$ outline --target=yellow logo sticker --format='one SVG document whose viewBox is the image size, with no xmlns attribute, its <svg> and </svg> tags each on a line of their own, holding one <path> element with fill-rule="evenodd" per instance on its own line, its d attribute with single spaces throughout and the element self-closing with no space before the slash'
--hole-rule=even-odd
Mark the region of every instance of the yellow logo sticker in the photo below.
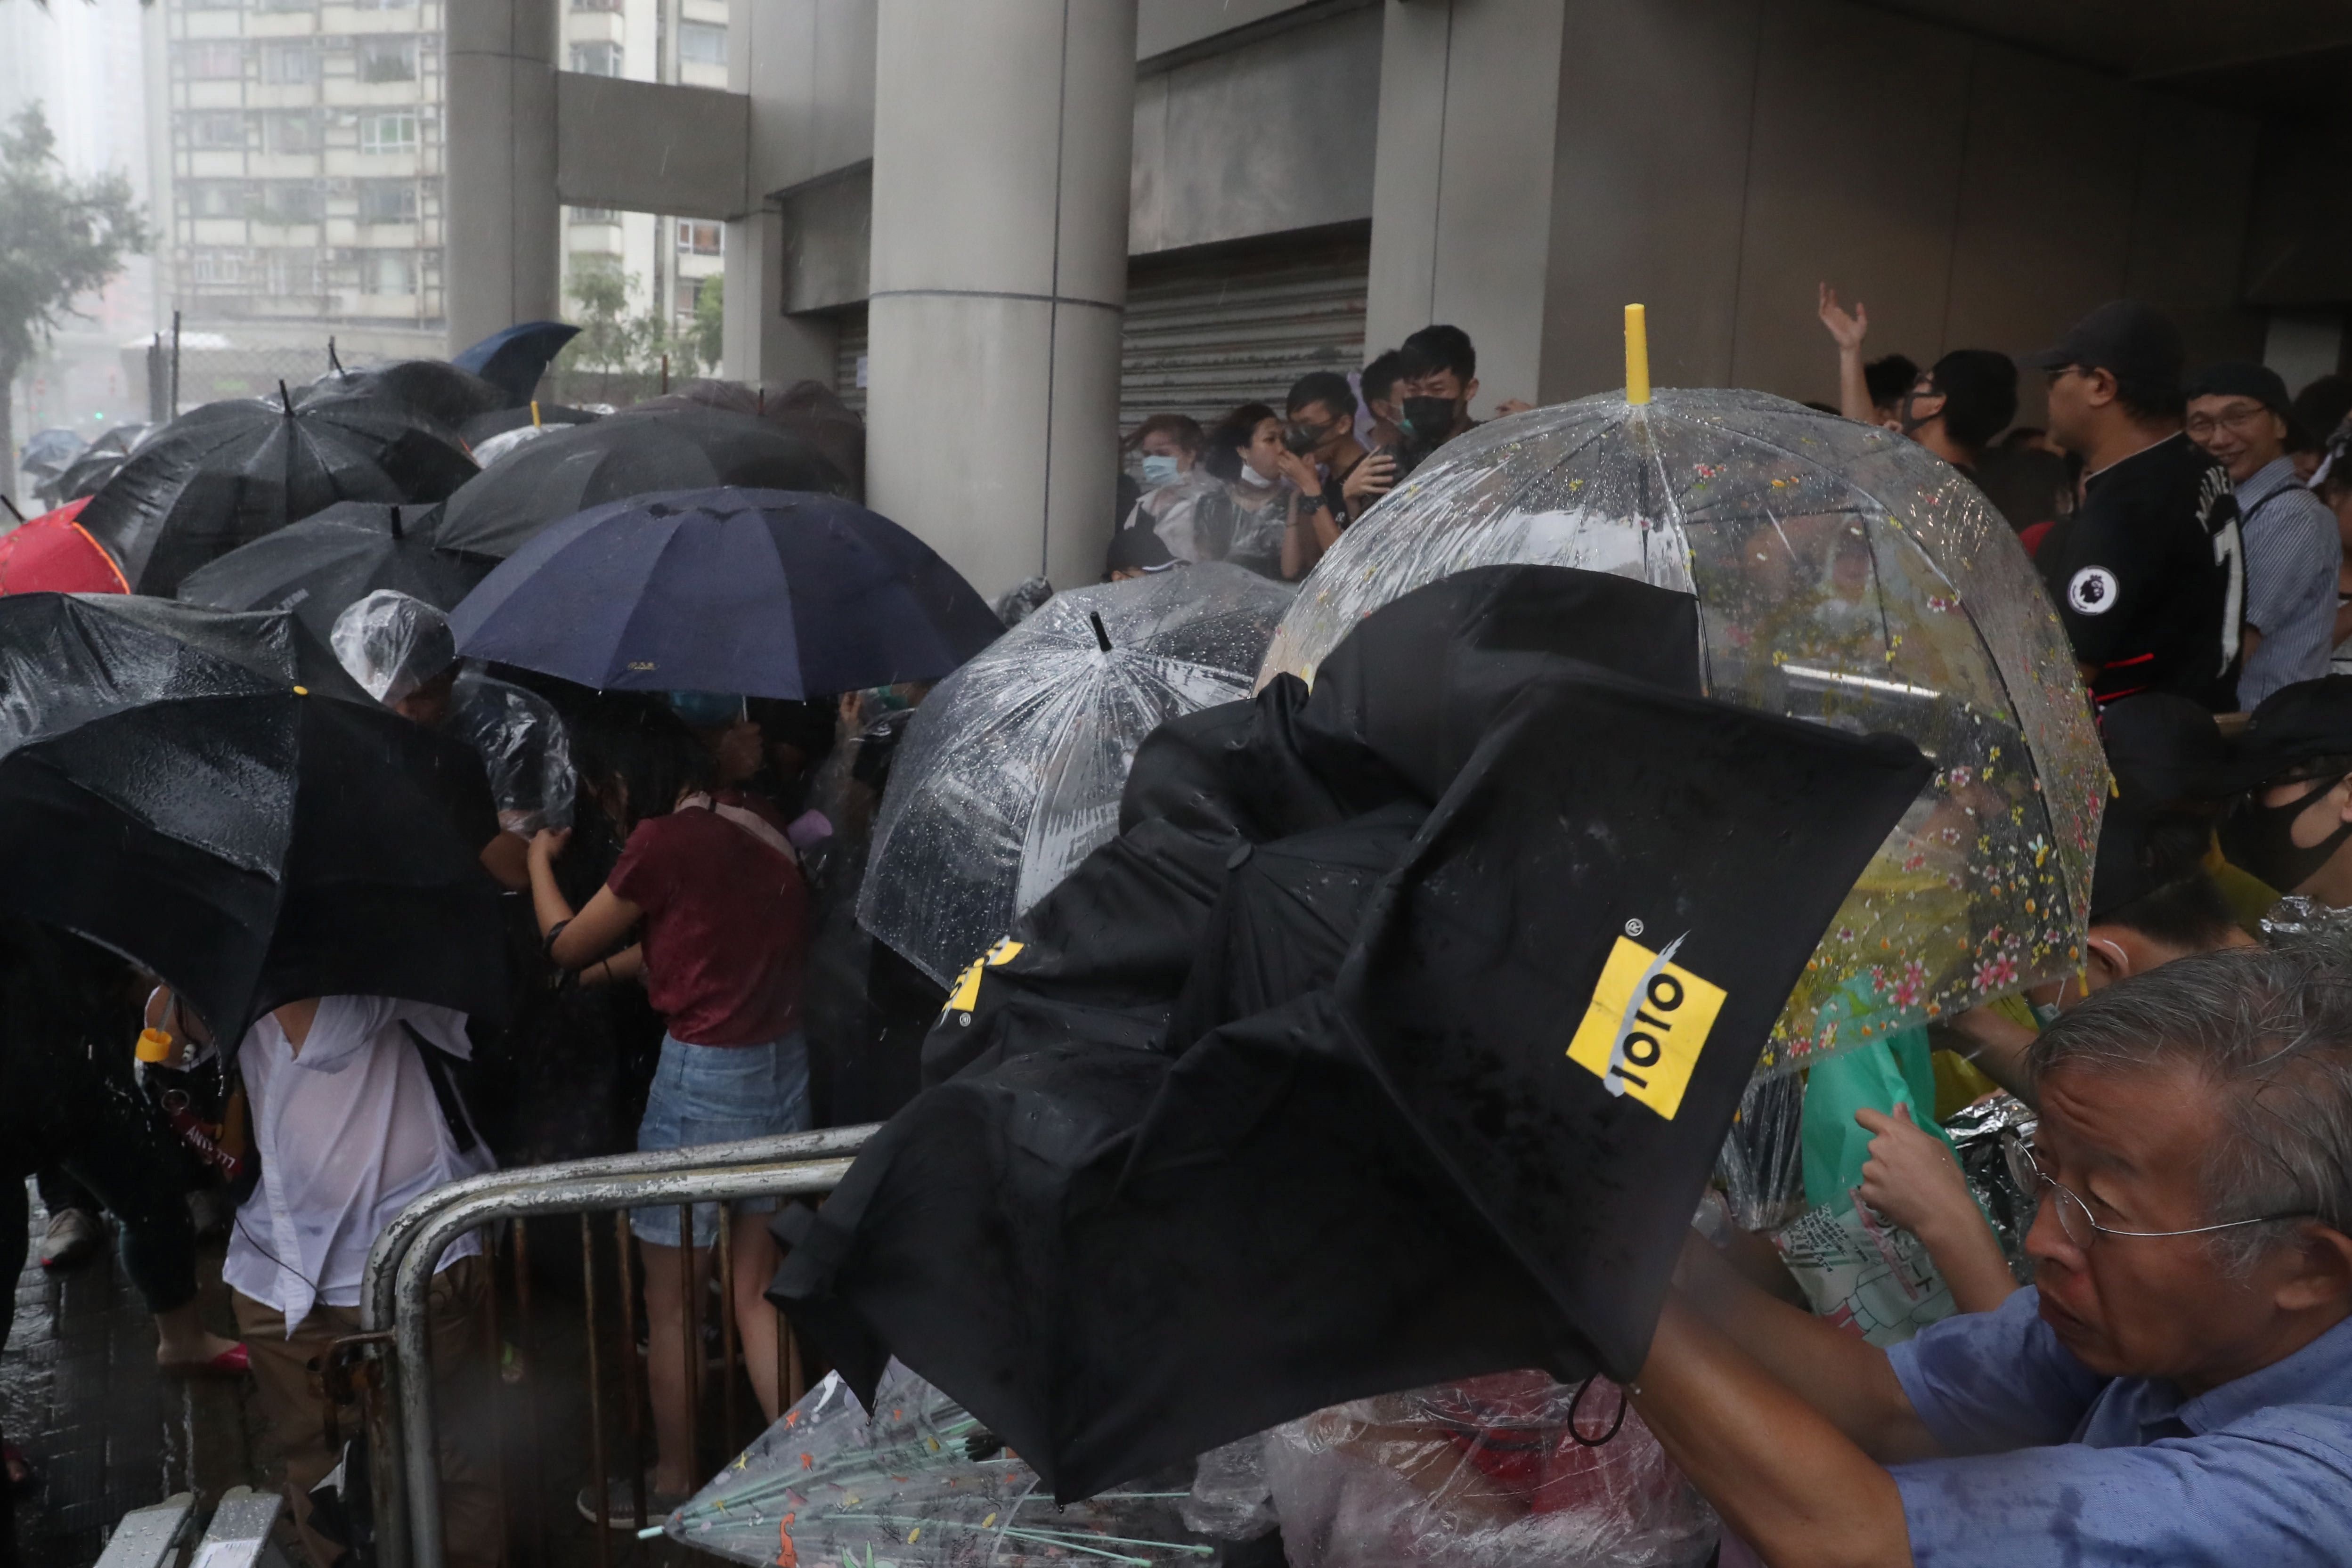
<svg viewBox="0 0 2352 1568">
<path fill-rule="evenodd" d="M 1616 940 L 1586 1012 L 1567 1052 L 1569 1059 L 1602 1079 L 1611 1094 L 1630 1095 L 1668 1120 L 1674 1118 L 1727 992 L 1671 961 L 1685 937 L 1679 936 L 1657 952 L 1622 936 Z"/>
<path fill-rule="evenodd" d="M 961 972 L 942 1015 L 956 1013 L 969 1014 L 976 1005 L 982 972 L 986 967 L 1000 967 L 1010 961 L 1024 949 L 1024 944 L 1008 937 L 1001 940 Z"/>
</svg>

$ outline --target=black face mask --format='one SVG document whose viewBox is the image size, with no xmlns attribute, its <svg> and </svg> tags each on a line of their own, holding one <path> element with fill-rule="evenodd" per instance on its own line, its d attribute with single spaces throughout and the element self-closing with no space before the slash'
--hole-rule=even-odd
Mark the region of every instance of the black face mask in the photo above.
<svg viewBox="0 0 2352 1568">
<path fill-rule="evenodd" d="M 2218 838 L 2225 856 L 2282 894 L 2290 893 L 2319 871 L 2352 835 L 2352 822 L 2344 822 L 2317 844 L 2305 848 L 2293 841 L 2294 824 L 2313 801 L 2341 781 L 2340 778 L 2313 780 L 2313 789 L 2288 803 L 2276 807 L 2263 806 L 2252 794 L 2241 800 L 2219 826 Z"/>
<path fill-rule="evenodd" d="M 1459 406 L 1455 400 L 1434 397 L 1409 397 L 1403 401 L 1402 410 L 1404 425 L 1414 444 L 1424 450 L 1433 449 L 1449 436 L 1459 417 Z"/>
<path fill-rule="evenodd" d="M 1292 455 L 1303 457 L 1317 448 L 1325 437 L 1326 432 L 1313 427 L 1293 423 L 1286 427 L 1283 439 L 1284 445 Z"/>
</svg>

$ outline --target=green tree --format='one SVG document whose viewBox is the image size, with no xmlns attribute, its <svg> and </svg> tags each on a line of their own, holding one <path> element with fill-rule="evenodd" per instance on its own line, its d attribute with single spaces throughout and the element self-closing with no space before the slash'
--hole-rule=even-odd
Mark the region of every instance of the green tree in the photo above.
<svg viewBox="0 0 2352 1568">
<path fill-rule="evenodd" d="M 72 313 L 75 299 L 101 287 L 121 271 L 126 255 L 144 250 L 148 236 L 125 175 L 114 171 L 85 181 L 67 174 L 55 155 L 55 139 L 38 105 L 23 110 L 0 134 L 0 465 L 14 484 L 16 446 L 11 420 L 14 381 L 51 339 L 59 318 Z"/>
<path fill-rule="evenodd" d="M 701 283 L 696 294 L 693 325 L 687 336 L 703 365 L 716 371 L 721 362 L 723 352 L 723 275 L 712 275 Z"/>
</svg>

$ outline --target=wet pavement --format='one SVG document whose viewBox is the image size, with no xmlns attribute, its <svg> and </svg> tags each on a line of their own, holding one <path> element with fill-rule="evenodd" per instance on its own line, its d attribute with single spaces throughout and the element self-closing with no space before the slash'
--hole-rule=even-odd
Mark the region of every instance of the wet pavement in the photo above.
<svg viewBox="0 0 2352 1568">
<path fill-rule="evenodd" d="M 25 1451 L 39 1474 L 13 1504 L 19 1561 L 28 1568 L 78 1568 L 94 1562 L 122 1513 L 184 1490 L 195 1491 L 205 1510 L 230 1485 L 274 1485 L 247 1409 L 247 1380 L 166 1378 L 156 1371 L 154 1325 L 110 1247 L 72 1271 L 49 1274 L 36 1260 L 47 1218 L 36 1193 L 32 1200 L 32 1243 L 26 1269 L 16 1283 L 14 1328 L 0 1359 L 0 1433 Z M 199 1261 L 201 1314 L 213 1331 L 234 1335 L 226 1290 L 220 1282 L 221 1241 L 205 1244 Z"/>
</svg>

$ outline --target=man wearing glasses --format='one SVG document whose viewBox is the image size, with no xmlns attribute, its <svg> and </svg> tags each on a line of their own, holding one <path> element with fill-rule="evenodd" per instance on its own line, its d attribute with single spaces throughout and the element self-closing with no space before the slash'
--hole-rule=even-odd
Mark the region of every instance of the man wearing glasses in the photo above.
<svg viewBox="0 0 2352 1568">
<path fill-rule="evenodd" d="M 2014 1150 L 2018 1173 L 2042 1197 L 2026 1248 L 2036 1279 L 1995 1311 L 1946 1320 L 1892 1350 L 1880 1351 L 1748 1285 L 1696 1236 L 1687 1249 L 1632 1399 L 1668 1451 L 1738 1535 L 1773 1568 L 2124 1568 L 2124 1564 L 2339 1565 L 2352 1561 L 2352 977 L 2311 953 L 2242 950 L 2185 957 L 2095 995 L 2046 1030 L 2032 1051 L 2042 1117 L 2032 1146 Z"/>
<path fill-rule="evenodd" d="M 2045 538 L 2035 557 L 2094 698 L 2102 705 L 2143 691 L 2176 692 L 2221 713 L 2234 710 L 2246 582 L 2237 507 L 2227 472 L 2182 434 L 2184 348 L 2177 328 L 2149 306 L 2117 300 L 2079 321 L 2058 346 L 2024 361 L 2043 371 L 2048 383 L 2047 426 L 2053 439 L 2082 460 L 2086 473 L 2081 507 Z"/>
</svg>

